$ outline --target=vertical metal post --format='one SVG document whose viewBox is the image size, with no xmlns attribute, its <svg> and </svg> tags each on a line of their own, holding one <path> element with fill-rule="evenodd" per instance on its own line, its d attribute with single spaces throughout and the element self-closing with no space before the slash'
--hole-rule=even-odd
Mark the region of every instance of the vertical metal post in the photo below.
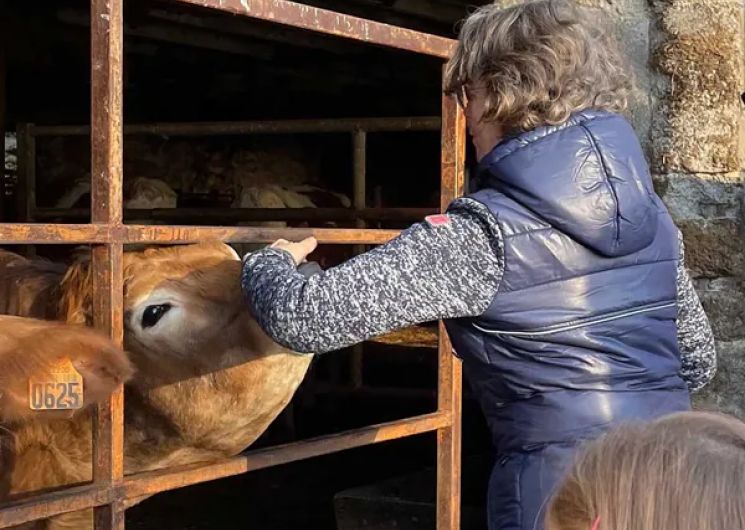
<svg viewBox="0 0 745 530">
<path fill-rule="evenodd" d="M 460 526 L 461 482 L 461 421 L 462 383 L 461 362 L 453 355 L 452 348 L 444 326 L 441 321 L 439 328 L 438 410 L 449 415 L 451 419 L 450 425 L 437 431 L 437 530 L 458 530 Z M 462 194 L 465 151 L 465 120 L 462 110 L 453 98 L 443 96 L 442 116 L 441 207 L 443 211 L 451 201 Z"/>
<path fill-rule="evenodd" d="M 122 225 L 122 115 L 123 23 L 122 0 L 91 0 L 91 200 L 92 224 L 106 224 L 113 229 Z M 94 247 L 92 265 L 94 326 L 107 332 L 118 344 L 123 342 L 123 246 L 120 240 Z M 123 394 L 121 386 L 107 402 L 99 405 L 94 422 L 94 480 L 98 483 L 112 486 L 123 479 Z M 124 530 L 124 513 L 118 503 L 95 509 L 95 530 Z M 122 232 L 110 229 L 111 234 Z"/>
<path fill-rule="evenodd" d="M 367 135 L 366 131 L 358 130 L 353 133 L 353 207 L 357 210 L 365 209 L 366 204 L 366 143 Z M 363 385 L 364 344 L 358 344 L 353 346 L 352 353 L 351 372 L 352 384 L 354 388 L 361 388 Z M 360 254 L 365 252 L 365 245 L 354 245 L 354 254 Z M 364 228 L 365 224 L 364 220 L 358 219 L 355 224 L 359 228 Z"/>
<path fill-rule="evenodd" d="M 27 123 L 18 125 L 16 133 L 17 147 L 17 171 L 16 194 L 16 214 L 18 222 L 33 222 L 33 212 L 36 202 L 36 139 L 32 132 L 33 124 Z M 28 257 L 35 256 L 35 245 L 26 245 L 23 253 Z"/>
<path fill-rule="evenodd" d="M 3 148 L 3 160 L 5 160 L 5 125 L 6 103 L 6 59 L 5 54 L 6 47 L 4 38 L 0 37 L 0 46 L 3 46 L 0 50 L 0 144 Z M 5 189 L 5 173 L 3 169 L 2 178 L 2 186 L 0 186 L 0 216 L 0 220 L 7 220 L 6 210 Z M 4 19 L 0 14 L 0 31 L 4 31 Z"/>
</svg>

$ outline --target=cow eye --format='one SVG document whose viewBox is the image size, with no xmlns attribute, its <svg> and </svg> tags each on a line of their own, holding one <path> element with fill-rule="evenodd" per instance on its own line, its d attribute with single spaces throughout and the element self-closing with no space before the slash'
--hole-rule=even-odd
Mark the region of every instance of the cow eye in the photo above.
<svg viewBox="0 0 745 530">
<path fill-rule="evenodd" d="M 143 329 L 155 326 L 162 317 L 171 308 L 171 304 L 161 304 L 157 305 L 151 305 L 146 308 L 143 314 L 141 324 Z"/>
</svg>

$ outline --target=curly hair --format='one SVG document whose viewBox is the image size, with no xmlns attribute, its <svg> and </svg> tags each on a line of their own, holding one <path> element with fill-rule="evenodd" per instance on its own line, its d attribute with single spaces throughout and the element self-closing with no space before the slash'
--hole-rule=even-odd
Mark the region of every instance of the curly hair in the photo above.
<svg viewBox="0 0 745 530">
<path fill-rule="evenodd" d="M 593 16 L 569 0 L 534 0 L 504 9 L 495 3 L 483 6 L 470 15 L 463 23 L 456 49 L 445 70 L 444 90 L 447 95 L 456 95 L 460 104 L 465 105 L 467 84 L 483 83 L 486 94 L 485 109 L 482 120 L 499 122 L 505 129 L 530 130 L 541 125 L 555 125 L 566 121 L 572 113 L 592 108 L 618 112 L 625 112 L 634 87 L 632 70 L 612 34 L 600 18 Z"/>
</svg>

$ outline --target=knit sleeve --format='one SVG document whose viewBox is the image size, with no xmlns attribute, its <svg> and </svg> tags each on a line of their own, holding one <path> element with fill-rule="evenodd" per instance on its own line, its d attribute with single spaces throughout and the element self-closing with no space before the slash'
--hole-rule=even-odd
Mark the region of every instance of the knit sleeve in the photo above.
<svg viewBox="0 0 745 530">
<path fill-rule="evenodd" d="M 476 201 L 461 199 L 453 204 L 441 222 L 427 221 L 415 224 L 391 241 L 353 259 L 307 278 L 298 273 L 290 254 L 276 249 L 267 248 L 244 257 L 242 288 L 248 304 L 260 325 L 275 341 L 296 352 L 320 353 L 340 349 L 384 333 L 419 323 L 450 318 L 477 316 L 485 311 L 497 291 L 503 272 L 503 243 L 497 222 L 488 210 Z"/>
<path fill-rule="evenodd" d="M 681 356 L 681 376 L 686 382 L 691 392 L 697 392 L 710 382 L 716 373 L 717 365 L 714 337 L 711 327 L 684 263 L 684 246 L 682 236 L 679 236 L 680 256 L 677 269 L 677 300 L 678 304 L 677 325 L 678 344 Z"/>
</svg>

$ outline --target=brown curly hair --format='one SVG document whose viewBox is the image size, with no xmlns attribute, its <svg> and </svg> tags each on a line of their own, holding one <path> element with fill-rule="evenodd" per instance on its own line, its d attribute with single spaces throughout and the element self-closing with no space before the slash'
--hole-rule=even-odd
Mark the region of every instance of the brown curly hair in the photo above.
<svg viewBox="0 0 745 530">
<path fill-rule="evenodd" d="M 445 94 L 456 95 L 461 105 L 465 105 L 467 84 L 483 83 L 486 93 L 486 105 L 482 120 L 499 122 L 506 129 L 529 130 L 541 125 L 561 124 L 574 112 L 591 108 L 619 112 L 625 112 L 634 86 L 631 68 L 604 21 L 568 0 L 535 0 L 504 9 L 495 3 L 480 7 L 464 21 L 454 54 L 446 66 L 444 88 Z"/>
</svg>

